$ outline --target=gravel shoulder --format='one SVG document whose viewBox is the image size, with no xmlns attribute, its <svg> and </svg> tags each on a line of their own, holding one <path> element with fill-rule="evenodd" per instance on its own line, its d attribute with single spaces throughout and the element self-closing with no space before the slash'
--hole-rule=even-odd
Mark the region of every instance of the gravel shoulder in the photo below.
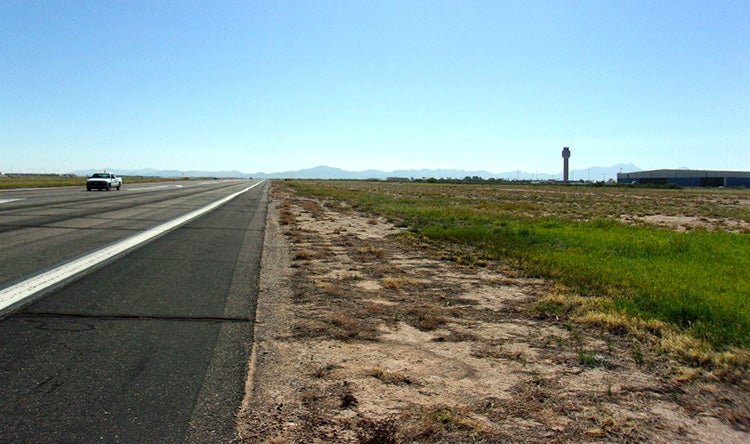
<svg viewBox="0 0 750 444">
<path fill-rule="evenodd" d="M 701 380 L 677 381 L 667 375 L 664 358 L 638 345 L 631 338 L 573 324 L 565 319 L 540 316 L 534 305 L 541 295 L 562 291 L 544 280 L 526 278 L 497 264 L 469 267 L 448 261 L 406 236 L 387 221 L 360 214 L 346 207 L 297 196 L 281 182 L 272 185 L 262 263 L 254 348 L 246 397 L 238 421 L 238 442 L 363 442 L 717 442 L 750 442 L 748 396 L 741 389 Z"/>
</svg>

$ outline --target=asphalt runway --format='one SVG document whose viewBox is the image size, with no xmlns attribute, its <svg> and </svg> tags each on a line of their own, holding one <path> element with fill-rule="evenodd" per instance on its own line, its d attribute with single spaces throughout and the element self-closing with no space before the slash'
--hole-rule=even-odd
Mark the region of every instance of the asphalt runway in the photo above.
<svg viewBox="0 0 750 444">
<path fill-rule="evenodd" d="M 221 206 L 8 314 L 0 320 L 0 442 L 229 442 L 234 434 L 236 414 L 243 398 L 252 339 L 259 261 L 262 248 L 267 200 L 267 183 L 262 183 Z M 129 190 L 89 193 L 74 189 L 0 193 L 0 226 L 0 289 L 51 267 L 195 209 L 254 184 L 248 181 L 220 182 L 173 188 L 155 188 L 149 191 Z"/>
</svg>

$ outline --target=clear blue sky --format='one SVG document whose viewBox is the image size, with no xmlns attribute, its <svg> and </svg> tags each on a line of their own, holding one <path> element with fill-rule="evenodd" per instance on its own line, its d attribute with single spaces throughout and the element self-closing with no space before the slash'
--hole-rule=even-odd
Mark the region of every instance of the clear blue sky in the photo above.
<svg viewBox="0 0 750 444">
<path fill-rule="evenodd" d="M 750 0 L 653 1 L 473 1 L 469 0 L 323 1 L 74 1 L 3 0 L 0 4 L 0 171 L 65 172 L 83 168 L 239 170 L 250 173 L 283 171 L 325 165 L 349 169 L 453 168 L 497 172 L 519 170 L 555 173 L 562 169 L 561 147 L 571 146 L 573 169 L 632 162 L 641 168 L 750 169 Z"/>
</svg>

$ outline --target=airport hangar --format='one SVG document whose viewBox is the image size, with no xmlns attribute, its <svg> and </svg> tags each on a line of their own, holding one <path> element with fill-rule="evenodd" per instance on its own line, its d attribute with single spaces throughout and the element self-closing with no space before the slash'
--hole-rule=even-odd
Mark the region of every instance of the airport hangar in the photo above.
<svg viewBox="0 0 750 444">
<path fill-rule="evenodd" d="M 721 171 L 699 170 L 674 170 L 665 169 L 659 170 L 642 171 L 629 173 L 617 173 L 617 183 L 624 184 L 676 185 L 690 187 L 750 187 L 750 172 L 746 171 Z"/>
</svg>

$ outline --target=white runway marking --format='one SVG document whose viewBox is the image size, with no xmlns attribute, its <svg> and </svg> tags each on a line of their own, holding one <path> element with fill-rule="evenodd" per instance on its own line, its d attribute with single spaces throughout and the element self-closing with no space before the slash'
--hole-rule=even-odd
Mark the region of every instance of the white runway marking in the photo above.
<svg viewBox="0 0 750 444">
<path fill-rule="evenodd" d="M 11 286 L 0 290 L 0 315 L 10 308 L 18 306 L 29 301 L 27 299 L 49 288 L 65 282 L 84 273 L 88 269 L 110 261 L 115 257 L 135 248 L 146 242 L 166 233 L 218 207 L 257 186 L 264 182 L 261 181 L 249 187 L 180 217 L 106 247 L 75 260 Z"/>
<path fill-rule="evenodd" d="M 21 200 L 23 199 L 0 199 L 0 204 L 8 203 Z"/>
</svg>

